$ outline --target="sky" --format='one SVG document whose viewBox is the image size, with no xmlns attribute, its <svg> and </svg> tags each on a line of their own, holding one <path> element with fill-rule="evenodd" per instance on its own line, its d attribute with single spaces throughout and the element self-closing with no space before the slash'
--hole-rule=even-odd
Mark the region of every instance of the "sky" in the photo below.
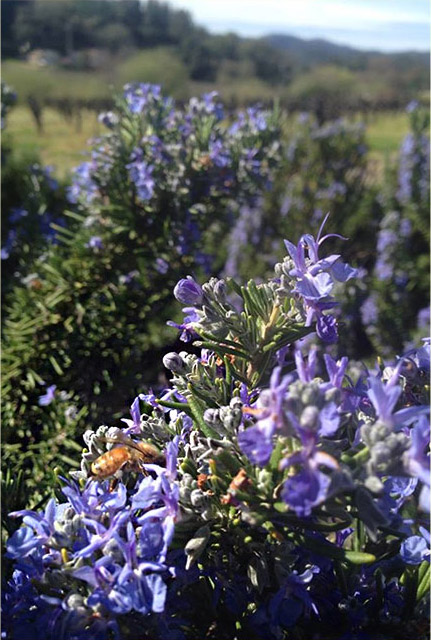
<svg viewBox="0 0 431 640">
<path fill-rule="evenodd" d="M 430 50 L 430 0 L 170 0 L 170 5 L 189 10 L 196 22 L 214 33 L 222 33 L 232 31 L 244 36 L 257 37 L 273 33 L 285 33 L 307 39 L 322 38 L 341 44 L 346 44 L 356 48 L 390 52 L 411 50 L 426 51 Z"/>
</svg>

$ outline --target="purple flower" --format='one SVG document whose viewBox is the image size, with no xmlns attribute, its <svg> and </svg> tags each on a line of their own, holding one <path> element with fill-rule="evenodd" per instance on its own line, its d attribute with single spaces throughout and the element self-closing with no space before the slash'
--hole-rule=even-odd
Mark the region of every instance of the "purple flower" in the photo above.
<svg viewBox="0 0 431 640">
<path fill-rule="evenodd" d="M 199 306 L 202 302 L 203 292 L 201 287 L 191 276 L 187 276 L 185 279 L 181 279 L 176 285 L 174 289 L 174 295 L 177 300 L 183 304 L 190 305 Z"/>
<path fill-rule="evenodd" d="M 247 115 L 249 119 L 249 123 L 253 130 L 258 131 L 265 131 L 267 128 L 267 120 L 264 112 L 263 112 L 256 106 L 247 108 Z"/>
<path fill-rule="evenodd" d="M 413 100 L 409 102 L 405 109 L 407 113 L 411 113 L 415 111 L 418 107 L 419 105 L 418 101 L 414 100 Z"/>
<path fill-rule="evenodd" d="M 100 236 L 92 236 L 85 246 L 94 249 L 99 250 L 103 249 L 103 242 Z"/>
<path fill-rule="evenodd" d="M 267 464 L 271 456 L 274 446 L 273 442 L 274 428 L 274 423 L 269 419 L 260 421 L 255 425 L 246 429 L 238 434 L 238 440 L 241 450 L 245 453 L 252 463 L 261 466 Z"/>
<path fill-rule="evenodd" d="M 320 437 L 331 437 L 337 432 L 340 422 L 340 416 L 336 404 L 330 400 L 320 410 L 315 406 L 309 405 L 302 410 L 300 421 L 292 411 L 287 412 L 288 418 L 302 445 L 302 449 L 283 459 L 280 465 L 281 469 L 294 465 L 301 465 L 302 469 L 296 475 L 288 477 L 283 486 L 282 496 L 286 503 L 295 510 L 299 518 L 309 515 L 313 506 L 319 504 L 325 499 L 331 478 L 319 470 L 320 465 L 333 469 L 338 469 L 338 462 L 325 452 L 320 451 L 317 447 Z"/>
<path fill-rule="evenodd" d="M 162 258 L 158 257 L 156 260 L 155 265 L 156 270 L 163 275 L 167 273 L 169 269 L 169 263 L 165 260 Z"/>
<path fill-rule="evenodd" d="M 197 335 L 194 329 L 194 325 L 200 321 L 200 317 L 195 308 L 193 307 L 183 307 L 183 312 L 187 314 L 183 319 L 183 323 L 179 324 L 172 321 L 167 321 L 167 325 L 171 326 L 181 331 L 180 340 L 184 342 L 189 342 L 194 339 Z"/>
<path fill-rule="evenodd" d="M 135 149 L 131 157 L 131 162 L 125 166 L 128 170 L 131 181 L 134 183 L 138 197 L 141 201 L 146 201 L 151 199 L 154 193 L 155 181 L 152 175 L 154 167 L 150 166 L 147 162 L 143 160 L 143 153 L 141 149 Z"/>
<path fill-rule="evenodd" d="M 344 378 L 348 364 L 348 357 L 343 357 L 337 363 L 329 354 L 324 354 L 324 358 L 325 364 L 331 385 L 334 387 L 341 389 Z"/>
<path fill-rule="evenodd" d="M 417 319 L 417 325 L 418 329 L 428 329 L 429 331 L 430 323 L 430 308 L 429 306 L 422 309 L 418 312 Z"/>
<path fill-rule="evenodd" d="M 428 451 L 430 440 L 430 430 L 429 419 L 424 415 L 422 415 L 412 429 L 410 433 L 411 437 L 411 448 L 406 452 L 404 462 L 407 472 L 418 478 L 422 481 L 423 485 L 419 500 L 421 508 L 428 513 L 430 509 L 430 463 Z"/>
<path fill-rule="evenodd" d="M 132 420 L 124 418 L 120 419 L 129 427 L 126 431 L 126 435 L 137 433 L 141 432 L 141 415 L 139 401 L 141 399 L 145 399 L 141 393 L 140 395 L 135 398 L 130 408 L 130 412 Z"/>
<path fill-rule="evenodd" d="M 401 545 L 400 552 L 401 557 L 406 564 L 417 565 L 425 560 L 430 561 L 429 534 L 422 526 L 420 529 L 426 537 L 417 535 L 410 536 L 403 541 Z"/>
<path fill-rule="evenodd" d="M 85 162 L 75 168 L 73 172 L 74 176 L 72 184 L 67 190 L 67 197 L 69 201 L 74 204 L 78 203 L 82 198 L 88 203 L 93 201 L 98 193 L 98 186 L 94 181 L 92 176 L 95 166 L 92 162 Z"/>
<path fill-rule="evenodd" d="M 202 100 L 205 106 L 207 113 L 212 114 L 220 121 L 224 118 L 224 112 L 222 104 L 214 100 L 218 97 L 218 91 L 212 91 L 202 95 Z"/>
<path fill-rule="evenodd" d="M 298 373 L 299 379 L 303 382 L 310 382 L 315 377 L 317 360 L 317 348 L 310 348 L 309 355 L 307 365 L 304 361 L 301 351 L 298 349 L 296 349 L 294 355 L 296 367 Z"/>
<path fill-rule="evenodd" d="M 262 391 L 259 397 L 256 408 L 252 409 L 248 409 L 248 412 L 259 417 L 256 424 L 238 433 L 238 441 L 241 449 L 249 458 L 253 463 L 263 467 L 269 461 L 273 448 L 273 435 L 277 430 L 282 432 L 287 426 L 286 417 L 283 408 L 283 403 L 288 385 L 291 380 L 291 376 L 286 376 L 280 380 L 281 374 L 281 367 L 276 367 L 271 376 L 270 387 Z"/>
<path fill-rule="evenodd" d="M 316 323 L 316 332 L 319 338 L 328 344 L 332 344 L 338 341 L 338 327 L 336 319 L 331 315 L 318 315 Z"/>
<path fill-rule="evenodd" d="M 220 140 L 210 141 L 209 150 L 209 155 L 214 165 L 221 168 L 227 167 L 231 161 L 230 152 L 223 146 L 223 142 Z"/>
<path fill-rule="evenodd" d="M 39 397 L 38 402 L 39 406 L 47 406 L 53 402 L 55 398 L 56 385 L 52 385 L 47 388 L 47 389 L 45 394 Z"/>
<path fill-rule="evenodd" d="M 361 317 L 363 322 L 365 326 L 373 325 L 377 322 L 378 318 L 377 296 L 375 294 L 371 294 L 365 301 L 362 305 L 361 310 Z"/>
<path fill-rule="evenodd" d="M 137 114 L 141 113 L 148 103 L 152 101 L 159 100 L 161 96 L 161 87 L 157 85 L 153 85 L 148 83 L 131 83 L 124 86 L 124 97 L 132 114 Z"/>
<path fill-rule="evenodd" d="M 11 229 L 8 234 L 5 245 L 2 247 L 1 252 L 1 259 L 4 260 L 8 259 L 10 256 L 11 251 L 15 244 L 17 236 L 17 234 L 16 230 L 12 229 Z"/>
<path fill-rule="evenodd" d="M 9 220 L 11 224 L 14 224 L 20 220 L 28 215 L 28 211 L 26 209 L 20 208 L 12 208 L 9 215 Z"/>
<path fill-rule="evenodd" d="M 329 214 L 323 220 L 316 241 L 312 235 L 306 234 L 301 237 L 297 246 L 285 239 L 285 245 L 294 264 L 294 268 L 288 273 L 297 281 L 293 290 L 303 299 L 306 316 L 306 326 L 309 326 L 315 317 L 317 324 L 316 330 L 320 338 L 329 343 L 335 342 L 337 338 L 337 327 L 335 319 L 331 316 L 324 316 L 323 311 L 330 309 L 336 304 L 330 294 L 335 283 L 334 280 L 345 282 L 356 276 L 357 271 L 346 264 L 339 261 L 340 256 L 335 254 L 319 260 L 318 252 L 321 244 L 330 237 L 343 238 L 337 234 L 330 234 L 320 237 Z M 306 249 L 308 254 L 308 260 L 306 256 Z"/>
<path fill-rule="evenodd" d="M 282 495 L 283 500 L 295 511 L 299 518 L 310 516 L 313 507 L 316 506 L 325 500 L 328 487 L 330 483 L 330 478 L 319 470 L 305 467 L 298 473 L 286 480 L 283 486 Z"/>
<path fill-rule="evenodd" d="M 124 275 L 119 275 L 119 280 L 120 284 L 130 284 L 137 279 L 139 275 L 139 271 L 137 270 L 133 270 Z"/>
<path fill-rule="evenodd" d="M 371 376 L 368 378 L 369 386 L 368 396 L 374 408 L 376 416 L 380 421 L 391 427 L 399 429 L 402 425 L 407 425 L 414 421 L 419 415 L 429 412 L 429 407 L 423 406 L 414 406 L 401 409 L 394 413 L 394 410 L 402 391 L 401 387 L 395 386 L 399 376 L 399 372 L 402 365 L 402 359 L 397 366 L 391 379 L 385 385 L 380 378 Z"/>
</svg>

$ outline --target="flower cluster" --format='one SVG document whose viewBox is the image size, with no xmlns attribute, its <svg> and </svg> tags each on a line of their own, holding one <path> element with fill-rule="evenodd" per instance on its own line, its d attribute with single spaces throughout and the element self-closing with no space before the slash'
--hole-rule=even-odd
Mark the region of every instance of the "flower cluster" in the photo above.
<svg viewBox="0 0 431 640">
<path fill-rule="evenodd" d="M 82 164 L 75 170 L 73 182 L 68 191 L 69 202 L 80 206 L 83 212 L 89 204 L 106 209 L 107 203 L 139 214 L 143 233 L 159 234 L 163 225 L 168 225 L 172 242 L 180 256 L 196 254 L 197 263 L 204 264 L 202 247 L 208 245 L 208 237 L 213 233 L 226 233 L 231 223 L 230 215 L 242 205 L 250 204 L 272 183 L 274 171 L 280 161 L 279 124 L 275 114 L 253 107 L 237 114 L 229 121 L 215 92 L 203 95 L 202 99 L 193 98 L 182 108 L 177 107 L 172 99 L 163 97 L 160 86 L 136 83 L 125 86 L 123 96 L 118 102 L 116 111 L 102 114 L 101 122 L 106 123 L 109 133 L 95 141 L 90 159 Z M 217 225 L 213 224 L 212 214 L 217 211 Z M 163 211 L 163 220 L 160 219 L 159 211 Z"/>
<path fill-rule="evenodd" d="M 420 109 L 418 103 L 410 103 L 407 108 L 411 122 L 411 130 L 405 137 L 401 146 L 398 173 L 398 188 L 397 197 L 400 204 L 405 205 L 412 203 L 426 202 L 429 197 L 430 143 L 426 131 L 429 124 L 429 116 L 424 110 Z"/>
<path fill-rule="evenodd" d="M 48 448 L 56 494 L 42 510 L 11 508 L 6 547 L 8 582 L 3 591 L 4 639 L 125 640 L 192 640 L 228 638 L 278 640 L 292 636 L 324 639 L 424 637 L 430 574 L 429 531 L 429 338 L 394 361 L 368 369 L 335 351 L 345 318 L 338 302 L 360 274 L 335 252 L 322 255 L 322 248 L 345 239 L 341 234 L 323 234 L 325 206 L 333 206 L 342 233 L 352 221 L 348 211 L 363 193 L 363 130 L 340 121 L 322 126 L 303 116 L 285 154 L 291 177 L 284 200 L 282 221 L 290 223 L 308 213 L 321 225 L 316 237 L 304 233 L 296 243 L 285 240 L 287 254 L 268 277 L 241 283 L 232 278 L 242 261 L 241 245 L 259 243 L 266 219 L 259 195 L 272 181 L 282 151 L 276 115 L 252 107 L 229 118 L 212 92 L 179 108 L 153 84 L 128 84 L 114 111 L 100 116 L 109 132 L 94 143 L 89 161 L 78 168 L 68 194 L 77 228 L 64 230 L 65 250 L 56 254 L 55 268 L 43 260 L 22 282 L 37 302 L 37 318 L 11 329 L 30 362 L 23 335 L 37 335 L 36 345 L 50 340 L 34 361 L 51 374 L 32 372 L 15 386 L 13 374 L 7 380 L 20 405 L 5 401 L 12 436 L 5 455 L 17 455 L 16 439 L 30 442 L 26 463 L 39 479 L 41 462 L 31 460 L 40 446 Z M 79 461 L 67 427 L 80 419 L 68 366 L 73 361 L 92 410 L 95 403 L 87 388 L 91 385 L 106 414 L 113 413 L 110 397 L 123 392 L 110 378 L 119 372 L 130 384 L 136 362 L 142 382 L 142 358 L 149 338 L 135 338 L 152 314 L 162 321 L 163 286 L 170 280 L 185 315 L 167 323 L 179 330 L 184 350 L 164 354 L 163 390 L 138 394 L 121 426 L 103 425 L 83 433 L 85 448 Z M 401 291 L 408 283 L 408 268 L 395 249 L 416 242 L 420 204 L 411 188 L 405 213 L 394 204 L 383 218 L 377 238 L 376 285 L 362 309 L 364 318 L 378 317 L 384 290 L 395 280 Z M 211 250 L 230 232 L 227 260 L 223 249 L 216 255 L 224 276 L 199 284 L 200 273 L 211 270 Z M 53 462 L 64 443 L 69 447 L 60 462 L 74 466 L 69 479 L 59 478 Z M 29 218 L 31 209 L 25 205 L 10 210 L 11 231 Z M 17 243 L 13 235 L 3 248 L 11 257 Z M 22 409 L 27 395 L 34 406 L 31 416 Z M 44 173 L 43 181 L 54 190 L 51 174 Z M 413 170 L 404 185 L 416 184 Z M 43 503 L 36 491 L 30 504 Z M 55 439 L 46 426 L 55 422 Z M 93 378 L 93 358 L 100 369 Z M 259 259 L 266 260 L 266 244 Z"/>
<path fill-rule="evenodd" d="M 74 481 L 67 482 L 62 491 L 67 501 L 58 503 L 52 498 L 43 513 L 25 510 L 9 514 L 14 517 L 22 517 L 25 526 L 17 530 L 8 541 L 6 555 L 15 561 L 15 570 L 5 597 L 4 609 L 11 638 L 22 638 L 31 632 L 35 638 L 79 637 L 90 638 L 119 637 L 117 617 L 134 612 L 144 616 L 152 612 L 161 612 L 164 608 L 168 582 L 172 580 L 173 572 L 167 561 L 167 551 L 172 539 L 175 520 L 178 514 L 178 488 L 176 480 L 176 459 L 179 438 L 175 438 L 166 448 L 166 468 L 151 464 L 152 475 L 142 475 L 129 485 L 121 484 L 113 491 L 108 480 L 99 482 L 89 479 L 81 489 Z M 100 433 L 86 435 L 93 448 Z M 35 585 L 43 585 L 43 594 Z"/>
<path fill-rule="evenodd" d="M 26 486 L 34 487 L 32 463 L 23 453 L 30 440 L 34 456 L 47 446 L 40 442 L 49 429 L 57 441 L 59 426 L 53 402 L 43 414 L 35 391 L 40 379 L 78 395 L 94 425 L 123 410 L 125 393 L 135 394 L 146 384 L 154 384 L 156 363 L 169 330 L 160 331 L 156 320 L 163 322 L 171 316 L 171 291 L 177 279 L 188 273 L 203 274 L 222 267 L 225 241 L 240 207 L 257 199 L 271 184 L 282 153 L 279 116 L 274 111 L 250 108 L 238 114 L 225 113 L 215 94 L 208 94 L 180 105 L 163 96 L 159 86 L 132 83 L 116 100 L 115 108 L 101 117 L 107 132 L 92 142 L 84 162 L 72 172 L 70 186 L 57 188 L 49 169 L 10 167 L 11 186 L 3 189 L 2 204 L 5 215 L 2 250 L 8 322 L 4 337 L 5 421 L 10 426 L 11 464 L 16 473 L 24 468 Z M 70 455 L 65 446 L 60 464 Z M 44 487 L 49 492 L 48 478 Z"/>
<path fill-rule="evenodd" d="M 397 626 L 418 633 L 425 616 L 424 600 L 430 573 L 429 536 L 425 526 L 429 502 L 429 408 L 428 404 L 429 340 L 391 365 L 371 371 L 311 348 L 306 356 L 297 340 L 310 333 L 323 310 L 314 306 L 310 319 L 308 291 L 333 278 L 346 282 L 355 272 L 336 255 L 321 259 L 317 252 L 324 238 L 303 235 L 297 247 L 286 240 L 289 255 L 284 277 L 245 285 L 213 278 L 201 286 L 192 276 L 179 280 L 173 293 L 190 317 L 180 327 L 201 353 L 167 353 L 162 362 L 172 374 L 170 387 L 158 398 L 152 392 L 136 397 L 123 427 L 103 427 L 85 432 L 81 468 L 62 489 L 66 502 L 49 501 L 43 513 L 25 510 L 10 514 L 24 521 L 7 542 L 7 556 L 14 564 L 14 573 L 4 592 L 5 637 L 14 640 L 32 633 L 34 638 L 132 638 L 137 636 L 179 639 L 206 637 L 257 637 L 278 640 L 295 627 L 318 638 L 357 637 L 371 629 L 388 638 Z M 40 402 L 47 402 L 56 390 L 50 388 Z M 410 628 L 412 616 L 419 626 Z"/>
<path fill-rule="evenodd" d="M 68 481 L 63 490 L 67 503 L 49 502 L 43 515 L 25 510 L 11 515 L 24 517 L 24 525 L 8 541 L 7 554 L 15 563 L 15 572 L 5 594 L 9 638 L 28 627 L 49 629 L 53 638 L 63 628 L 65 637 L 129 637 L 138 624 L 155 637 L 198 637 L 207 627 L 233 624 L 247 633 L 276 639 L 295 625 L 307 630 L 317 618 L 325 631 L 335 621 L 348 635 L 368 628 L 373 612 L 368 603 L 380 593 L 377 624 L 386 631 L 400 623 L 400 608 L 409 616 L 418 600 L 418 616 L 429 576 L 429 542 L 424 525 L 429 493 L 428 459 L 429 427 L 425 382 L 429 363 L 429 343 L 400 359 L 396 365 L 371 373 L 325 355 L 322 363 L 315 348 L 305 357 L 297 347 L 293 352 L 295 366 L 286 374 L 277 362 L 286 362 L 286 348 L 309 331 L 298 285 L 321 274 L 352 276 L 354 271 L 335 256 L 318 259 L 318 241 L 307 234 L 297 246 L 287 244 L 293 266 L 279 296 L 280 279 L 240 287 L 232 281 L 212 280 L 201 286 L 191 276 L 180 281 L 173 292 L 193 319 L 182 329 L 202 347 L 200 355 L 167 353 L 163 363 L 173 373 L 172 386 L 159 400 L 151 392 L 134 399 L 126 426 L 86 431 L 81 470 L 73 475 L 83 486 Z M 183 588 L 203 605 L 207 596 L 213 601 L 207 617 L 201 621 L 180 594 Z M 416 576 L 412 593 L 411 570 Z"/>
</svg>

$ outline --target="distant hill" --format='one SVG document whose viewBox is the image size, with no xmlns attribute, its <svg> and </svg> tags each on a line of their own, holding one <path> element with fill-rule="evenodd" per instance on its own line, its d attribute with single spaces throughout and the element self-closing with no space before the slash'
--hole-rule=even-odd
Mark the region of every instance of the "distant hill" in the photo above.
<svg viewBox="0 0 431 640">
<path fill-rule="evenodd" d="M 365 70 L 368 66 L 371 59 L 382 58 L 395 63 L 403 63 L 403 67 L 410 66 L 423 66 L 429 69 L 429 52 L 419 52 L 415 51 L 399 53 L 384 53 L 373 50 L 361 50 L 345 45 L 341 45 L 322 39 L 312 39 L 308 40 L 285 34 L 271 34 L 265 37 L 265 41 L 278 50 L 288 52 L 291 58 L 298 64 L 308 68 L 318 65 L 331 64 L 340 65 L 355 70 Z"/>
</svg>

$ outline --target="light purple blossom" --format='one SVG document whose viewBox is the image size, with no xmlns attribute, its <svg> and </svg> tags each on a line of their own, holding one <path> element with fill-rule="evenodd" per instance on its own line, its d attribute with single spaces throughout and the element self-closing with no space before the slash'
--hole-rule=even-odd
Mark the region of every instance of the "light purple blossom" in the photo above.
<svg viewBox="0 0 431 640">
<path fill-rule="evenodd" d="M 39 397 L 38 404 L 41 406 L 47 406 L 53 402 L 55 398 L 56 385 L 52 385 L 47 388 L 47 389 L 45 394 Z"/>
<path fill-rule="evenodd" d="M 190 275 L 185 278 L 180 280 L 176 285 L 174 289 L 174 295 L 177 300 L 183 304 L 190 305 L 200 305 L 202 301 L 203 292 L 201 287 Z"/>
</svg>

